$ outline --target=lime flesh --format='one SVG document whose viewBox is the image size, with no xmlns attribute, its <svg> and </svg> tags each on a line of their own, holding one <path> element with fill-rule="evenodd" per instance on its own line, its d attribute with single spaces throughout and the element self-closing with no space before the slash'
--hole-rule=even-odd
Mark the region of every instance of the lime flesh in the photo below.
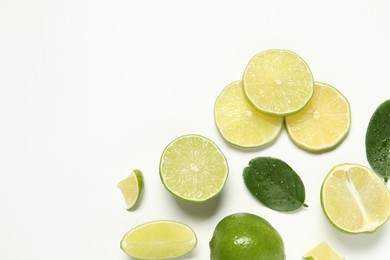
<svg viewBox="0 0 390 260">
<path fill-rule="evenodd" d="M 373 233 L 386 222 L 390 215 L 390 194 L 386 186 L 377 174 L 370 169 L 364 166 L 356 164 L 342 164 L 334 167 L 328 174 L 323 183 L 321 190 L 321 202 L 323 210 L 330 222 L 339 230 L 349 233 Z"/>
<path fill-rule="evenodd" d="M 301 258 L 304 260 L 344 260 L 344 257 L 339 256 L 329 245 L 329 244 L 323 241 L 316 246 L 308 252 Z"/>
<path fill-rule="evenodd" d="M 131 175 L 120 182 L 119 182 L 117 186 L 121 191 L 126 203 L 127 210 L 131 210 L 133 209 L 138 205 L 143 192 L 144 186 L 143 175 L 141 171 L 139 170 L 135 170 L 130 174 Z"/>
<path fill-rule="evenodd" d="M 265 145 L 276 139 L 282 129 L 283 121 L 283 117 L 273 116 L 266 114 L 260 112 L 251 106 L 246 99 L 243 93 L 242 86 L 242 81 L 236 81 L 226 86 L 215 102 L 214 111 L 214 116 L 217 127 L 224 139 L 230 143 L 242 147 L 257 147 Z"/>
<path fill-rule="evenodd" d="M 244 72 L 243 79 L 243 90 L 249 102 L 257 109 L 263 112 L 275 115 L 284 116 L 296 113 L 304 107 L 310 99 L 313 93 L 313 78 L 309 67 L 296 53 L 286 50 L 271 49 L 257 54 L 250 60 Z"/>
<path fill-rule="evenodd" d="M 139 259 L 163 259 L 179 257 L 186 254 L 195 248 L 197 241 L 196 233 L 187 225 L 179 222 L 168 220 L 159 220 L 146 223 L 135 227 L 125 234 L 120 244 L 122 250 L 130 256 Z"/>
<path fill-rule="evenodd" d="M 178 138 L 171 142 L 164 150 L 160 162 L 160 177 L 166 189 L 176 196 L 187 201 L 200 202 L 206 201 L 219 193 L 223 188 L 228 176 L 228 165 L 225 157 L 219 148 L 210 140 L 199 135 L 186 135 Z"/>
</svg>

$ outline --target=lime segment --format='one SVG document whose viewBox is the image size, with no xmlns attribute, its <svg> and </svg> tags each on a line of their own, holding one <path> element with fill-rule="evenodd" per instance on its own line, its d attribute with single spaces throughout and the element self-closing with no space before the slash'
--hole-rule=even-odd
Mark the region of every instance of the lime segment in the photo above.
<svg viewBox="0 0 390 260">
<path fill-rule="evenodd" d="M 195 202 L 200 202 L 208 200 L 218 194 L 222 189 L 228 176 L 228 167 L 226 159 L 219 148 L 210 140 L 199 135 L 186 135 L 178 138 L 170 143 L 163 152 L 160 163 L 160 177 L 166 189 L 176 196 L 182 199 Z"/>
<path fill-rule="evenodd" d="M 349 233 L 373 233 L 386 222 L 390 215 L 390 194 L 386 186 L 377 174 L 367 167 L 355 164 L 342 164 L 334 167 L 329 173 L 323 183 L 321 190 L 321 202 L 324 213 L 332 224 L 340 230 Z"/>
<path fill-rule="evenodd" d="M 119 182 L 117 186 L 121 191 L 126 203 L 127 210 L 130 210 L 135 208 L 139 202 L 143 192 L 144 187 L 143 176 L 142 172 L 139 170 L 135 170 L 130 174 L 131 175 L 120 182 Z"/>
<path fill-rule="evenodd" d="M 314 151 L 323 151 L 334 147 L 341 142 L 348 133 L 351 124 L 350 107 L 348 101 L 337 89 L 327 84 L 315 82 L 314 93 L 312 98 L 304 108 L 296 114 L 286 117 L 286 126 L 289 136 L 295 144 L 304 149 Z"/>
<path fill-rule="evenodd" d="M 214 111 L 214 116 L 217 127 L 224 139 L 228 142 L 241 147 L 258 147 L 269 143 L 276 139 L 282 128 L 283 122 L 283 117 L 272 116 L 260 112 L 251 106 L 247 101 L 243 93 L 242 86 L 242 81 L 236 81 L 226 86 L 215 102 Z"/>
<path fill-rule="evenodd" d="M 293 52 L 286 50 L 271 49 L 257 54 L 250 60 L 244 72 L 243 79 L 243 89 L 246 96 L 250 103 L 258 110 L 275 115 L 283 116 L 295 113 L 303 108 L 311 98 L 313 91 L 313 78 L 309 67 L 298 55 Z"/>
<path fill-rule="evenodd" d="M 308 252 L 302 257 L 305 260 L 344 260 L 345 258 L 338 255 L 329 245 L 329 244 L 323 241 L 316 246 Z"/>
<path fill-rule="evenodd" d="M 160 220 L 156 221 L 150 222 L 137 226 L 125 234 L 120 244 L 122 250 L 130 256 L 139 259 L 164 259 L 178 257 L 184 255 L 194 249 L 197 243 L 197 238 L 195 232 L 188 226 L 180 222 L 164 220 Z"/>
</svg>

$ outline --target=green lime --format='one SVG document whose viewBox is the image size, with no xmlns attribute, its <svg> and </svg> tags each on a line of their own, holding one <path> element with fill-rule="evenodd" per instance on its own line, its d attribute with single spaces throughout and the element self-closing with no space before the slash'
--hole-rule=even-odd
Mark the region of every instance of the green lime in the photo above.
<svg viewBox="0 0 390 260">
<path fill-rule="evenodd" d="M 195 232 L 187 225 L 179 222 L 168 220 L 158 220 L 156 221 L 148 222 L 135 227 L 125 234 L 120 243 L 121 249 L 130 256 L 139 259 L 164 259 L 178 257 L 187 253 L 194 249 L 197 244 L 197 238 Z"/>
<path fill-rule="evenodd" d="M 200 135 L 186 135 L 178 138 L 171 142 L 165 149 L 161 157 L 160 166 L 160 177 L 166 189 L 176 196 L 182 199 L 195 202 L 203 202 L 217 195 L 223 188 L 228 176 L 228 165 L 225 157 L 217 145 L 210 140 Z"/>
<path fill-rule="evenodd" d="M 282 239 L 277 231 L 273 228 L 271 224 L 259 216 L 248 213 L 236 213 L 223 218 L 217 225 L 214 231 L 213 236 L 209 244 L 211 252 L 211 260 L 245 260 L 249 259 L 264 260 L 281 260 L 285 259 L 285 251 Z"/>
</svg>

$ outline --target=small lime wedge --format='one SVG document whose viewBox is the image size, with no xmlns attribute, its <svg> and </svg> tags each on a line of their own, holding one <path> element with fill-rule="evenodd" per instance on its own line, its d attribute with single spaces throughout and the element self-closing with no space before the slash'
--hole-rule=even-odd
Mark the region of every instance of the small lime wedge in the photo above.
<svg viewBox="0 0 390 260">
<path fill-rule="evenodd" d="M 179 257 L 186 254 L 195 248 L 197 241 L 196 233 L 187 225 L 179 222 L 168 220 L 158 220 L 156 221 L 148 222 L 140 225 L 132 229 L 125 234 L 120 243 L 121 249 L 129 256 L 139 259 L 163 259 Z"/>
<path fill-rule="evenodd" d="M 313 78 L 310 69 L 303 59 L 293 52 L 286 50 L 271 49 L 257 54 L 250 60 L 244 72 L 243 79 L 243 89 L 246 96 L 249 101 L 256 109 L 269 114 L 283 116 L 293 114 L 302 109 L 310 99 L 313 93 Z"/>
<path fill-rule="evenodd" d="M 329 244 L 323 241 L 316 246 L 308 252 L 301 258 L 304 260 L 344 260 L 345 258 L 338 255 L 329 245 Z"/>
<path fill-rule="evenodd" d="M 217 145 L 210 140 L 200 135 L 186 135 L 178 138 L 171 142 L 164 150 L 160 162 L 160 177 L 166 189 L 176 196 L 182 199 L 195 202 L 203 202 L 217 195 L 222 189 L 228 176 L 228 165 L 225 157 Z"/>
<path fill-rule="evenodd" d="M 285 122 L 290 139 L 297 145 L 305 150 L 314 151 L 322 151 L 331 149 L 338 145 L 344 138 L 347 134 L 349 130 L 351 122 L 350 107 L 347 99 L 335 88 L 325 83 L 315 82 L 313 97 L 303 109 L 296 114 L 286 117 Z"/>
<path fill-rule="evenodd" d="M 135 208 L 138 204 L 142 195 L 144 187 L 143 175 L 141 171 L 139 170 L 134 170 L 128 177 L 118 183 L 117 187 L 120 189 L 125 200 L 127 210 L 131 210 Z"/>
<path fill-rule="evenodd" d="M 321 202 L 323 210 L 330 222 L 339 230 L 349 233 L 373 233 L 386 222 L 390 215 L 390 194 L 388 189 L 380 177 L 372 170 L 364 166 L 356 164 L 342 164 L 334 167 L 327 175 L 322 185 L 321 192 Z"/>
<path fill-rule="evenodd" d="M 242 81 L 236 81 L 226 86 L 215 102 L 214 111 L 214 116 L 216 125 L 219 131 L 225 140 L 230 143 L 242 147 L 258 147 L 269 143 L 276 139 L 282 128 L 283 124 L 283 117 L 273 116 L 259 112 L 248 103 L 243 93 L 242 86 Z"/>
</svg>

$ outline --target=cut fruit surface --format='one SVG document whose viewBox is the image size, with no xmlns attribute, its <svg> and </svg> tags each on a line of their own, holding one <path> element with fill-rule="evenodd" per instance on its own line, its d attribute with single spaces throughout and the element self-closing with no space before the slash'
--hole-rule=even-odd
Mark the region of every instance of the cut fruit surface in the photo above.
<svg viewBox="0 0 390 260">
<path fill-rule="evenodd" d="M 322 184 L 321 193 L 321 202 L 324 213 L 332 224 L 337 228 L 342 231 L 350 233 L 373 233 L 386 222 L 390 215 L 390 194 L 386 186 L 377 174 L 367 167 L 356 164 L 342 164 L 334 167 L 329 173 Z"/>
<path fill-rule="evenodd" d="M 351 125 L 350 107 L 348 101 L 338 90 L 327 84 L 315 82 L 313 97 L 303 109 L 295 114 L 285 118 L 286 126 L 289 136 L 295 144 L 304 149 L 314 151 L 321 151 L 333 148 L 342 141 L 347 134 Z"/>
<path fill-rule="evenodd" d="M 283 122 L 283 117 L 273 116 L 262 113 L 257 110 L 250 105 L 243 94 L 242 85 L 242 81 L 236 81 L 226 86 L 215 102 L 214 111 L 214 116 L 216 125 L 219 131 L 225 140 L 230 143 L 242 147 L 258 147 L 269 143 L 276 139 L 282 128 Z"/>
<path fill-rule="evenodd" d="M 134 170 L 130 175 L 130 176 L 118 183 L 117 187 L 120 189 L 125 200 L 127 208 L 127 210 L 130 210 L 136 207 L 139 202 L 143 192 L 144 187 L 143 176 L 142 172 L 139 170 Z"/>
<path fill-rule="evenodd" d="M 187 253 L 194 249 L 197 243 L 197 238 L 195 232 L 188 226 L 179 222 L 167 220 L 159 220 L 150 222 L 137 226 L 125 234 L 120 244 L 122 250 L 130 256 L 139 259 L 164 259 L 178 257 Z"/>
<path fill-rule="evenodd" d="M 327 243 L 323 241 L 323 242 L 320 243 L 315 247 L 305 254 L 302 258 L 305 260 L 344 260 L 345 258 L 338 255 Z"/>
<path fill-rule="evenodd" d="M 182 199 L 195 202 L 200 202 L 208 200 L 218 194 L 222 189 L 228 176 L 228 167 L 226 159 L 219 148 L 210 140 L 199 135 L 186 135 L 178 138 L 170 143 L 163 152 L 160 163 L 160 177 L 166 189 L 176 196 Z"/>
<path fill-rule="evenodd" d="M 303 108 L 310 99 L 313 93 L 313 78 L 309 67 L 298 55 L 293 52 L 286 50 L 271 49 L 257 54 L 250 60 L 244 72 L 243 79 L 243 88 L 245 95 L 251 104 L 257 109 L 263 112 L 275 115 L 283 116 L 295 113 Z"/>
</svg>

